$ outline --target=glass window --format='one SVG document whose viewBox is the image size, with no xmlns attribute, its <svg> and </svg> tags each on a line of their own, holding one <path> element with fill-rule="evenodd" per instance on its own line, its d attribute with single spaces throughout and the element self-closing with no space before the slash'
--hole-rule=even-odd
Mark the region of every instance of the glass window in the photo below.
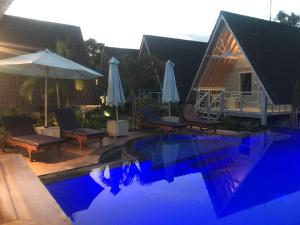
<svg viewBox="0 0 300 225">
<path fill-rule="evenodd" d="M 247 92 L 242 94 L 249 95 L 250 95 L 252 90 L 252 73 L 250 72 L 246 73 L 241 73 L 240 76 L 240 91 L 243 92 Z"/>
</svg>

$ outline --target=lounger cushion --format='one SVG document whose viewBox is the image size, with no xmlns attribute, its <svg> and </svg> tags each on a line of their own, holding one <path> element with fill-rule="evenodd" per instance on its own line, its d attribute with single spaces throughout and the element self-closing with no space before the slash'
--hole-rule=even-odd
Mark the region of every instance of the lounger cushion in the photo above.
<svg viewBox="0 0 300 225">
<path fill-rule="evenodd" d="M 59 109 L 55 111 L 55 113 L 56 119 L 59 125 L 62 130 L 71 130 L 76 129 L 81 127 L 81 126 L 76 117 L 73 111 L 74 110 L 67 108 L 69 109 Z"/>
<path fill-rule="evenodd" d="M 12 137 L 10 139 L 21 142 L 31 145 L 40 147 L 44 147 L 48 145 L 50 145 L 61 144 L 64 140 L 60 138 L 49 136 L 37 134 L 33 134 L 35 135 L 26 135 L 22 136 Z"/>
<path fill-rule="evenodd" d="M 188 122 L 197 124 L 212 125 L 216 125 L 221 124 L 221 121 L 208 120 L 198 119 L 187 119 L 189 120 L 185 120 Z"/>
<path fill-rule="evenodd" d="M 72 130 L 71 132 L 76 135 L 84 136 L 88 137 L 97 136 L 101 137 L 102 136 L 107 136 L 107 132 L 104 130 L 98 130 L 86 128 L 79 128 Z M 66 131 L 69 132 L 70 132 L 70 131 Z"/>
<path fill-rule="evenodd" d="M 186 127 L 187 125 L 183 123 L 172 122 L 166 121 L 160 120 L 162 121 L 152 121 L 148 123 L 152 124 L 161 125 L 170 126 L 175 128 L 179 128 Z"/>
<path fill-rule="evenodd" d="M 31 118 L 27 117 L 29 116 L 22 115 L 19 115 L 15 116 L 6 116 L 1 118 L 1 122 L 7 132 L 8 132 L 9 136 L 17 136 L 32 135 L 36 134 L 36 133 L 33 127 Z"/>
</svg>

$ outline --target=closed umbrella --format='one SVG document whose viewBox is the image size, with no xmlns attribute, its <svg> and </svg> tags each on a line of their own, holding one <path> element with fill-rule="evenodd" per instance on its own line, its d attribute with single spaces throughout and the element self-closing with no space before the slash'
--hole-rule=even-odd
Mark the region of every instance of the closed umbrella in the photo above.
<svg viewBox="0 0 300 225">
<path fill-rule="evenodd" d="M 116 108 L 116 120 L 118 120 L 118 106 L 123 104 L 125 103 L 125 99 L 124 95 L 121 81 L 118 67 L 119 61 L 114 57 L 112 57 L 109 61 L 109 71 L 108 82 L 107 101 L 108 105 L 117 107 Z"/>
<path fill-rule="evenodd" d="M 169 60 L 168 60 L 166 64 L 164 79 L 163 85 L 162 102 L 167 103 L 168 103 L 169 112 L 169 116 L 171 116 L 170 109 L 170 105 L 171 101 L 173 103 L 179 102 L 179 98 L 177 89 L 175 77 L 174 72 L 173 66 L 174 68 L 174 63 Z"/>
<path fill-rule="evenodd" d="M 0 60 L 0 72 L 10 74 L 34 77 L 45 77 L 45 127 L 47 127 L 47 120 L 48 98 L 47 94 L 48 84 L 48 78 L 73 79 L 95 79 L 104 76 L 94 71 L 75 62 L 70 60 L 51 52 L 51 51 L 47 49 L 39 52 L 22 55 L 6 59 Z"/>
</svg>

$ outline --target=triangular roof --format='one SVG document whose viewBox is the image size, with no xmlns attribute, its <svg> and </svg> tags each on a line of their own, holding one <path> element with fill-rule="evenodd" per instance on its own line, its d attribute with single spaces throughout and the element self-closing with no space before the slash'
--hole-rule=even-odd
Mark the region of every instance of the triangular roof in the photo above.
<svg viewBox="0 0 300 225">
<path fill-rule="evenodd" d="M 80 27 L 76 26 L 56 23 L 30 19 L 7 15 L 4 15 L 0 20 L 0 59 L 2 59 L 46 49 L 47 48 L 54 51 L 57 39 L 69 41 L 72 56 L 72 60 L 89 67 L 89 61 L 87 51 L 85 47 Z M 19 94 L 20 87 L 25 78 L 20 76 L 10 77 L 1 74 L 0 79 L 0 107 L 6 107 L 10 105 L 24 108 L 28 107 L 28 103 Z M 97 104 L 99 94 L 94 81 L 92 81 L 87 87 L 84 93 L 80 93 L 71 90 L 70 103 L 72 105 L 89 104 Z M 32 104 L 35 106 L 41 106 L 44 104 L 41 96 L 43 96 L 43 88 L 36 88 L 33 98 Z M 49 98 L 49 104 L 55 105 L 56 101 Z"/>
<path fill-rule="evenodd" d="M 169 59 L 176 64 L 175 65 L 174 69 L 180 100 L 185 100 L 194 78 L 198 68 L 201 62 L 207 47 L 207 43 L 195 41 L 179 39 L 164 37 L 148 35 L 143 35 L 143 41 L 141 47 L 141 52 L 145 46 L 149 54 L 153 54 L 161 60 L 167 62 Z"/>
<path fill-rule="evenodd" d="M 296 81 L 300 79 L 300 29 L 295 27 L 265 20 L 223 11 L 222 10 L 215 29 L 216 31 L 220 20 L 223 20 L 229 28 L 236 39 L 243 52 L 257 75 L 271 101 L 275 104 L 290 104 L 293 97 L 293 92 Z M 212 35 L 210 42 L 211 42 L 216 38 Z"/>
<path fill-rule="evenodd" d="M 2 17 L 4 13 L 8 8 L 12 2 L 14 0 L 1 0 L 0 3 L 0 18 Z"/>
</svg>

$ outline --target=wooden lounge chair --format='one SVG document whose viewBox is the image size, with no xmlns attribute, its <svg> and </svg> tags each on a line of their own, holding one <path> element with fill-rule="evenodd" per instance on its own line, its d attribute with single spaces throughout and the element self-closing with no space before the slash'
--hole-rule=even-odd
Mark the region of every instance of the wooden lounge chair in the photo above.
<svg viewBox="0 0 300 225">
<path fill-rule="evenodd" d="M 29 159 L 32 163 L 33 159 L 32 158 L 32 153 L 38 151 L 42 148 L 49 148 L 50 146 L 51 151 L 53 148 L 58 151 L 60 146 L 63 142 L 63 139 L 55 137 L 37 134 L 33 127 L 31 118 L 24 115 L 20 115 L 16 116 L 8 116 L 2 117 L 1 122 L 3 126 L 7 132 L 7 136 L 5 140 L 5 144 L 17 147 L 25 148 L 29 155 Z"/>
<path fill-rule="evenodd" d="M 140 111 L 143 117 L 143 120 L 142 125 L 146 127 L 155 128 L 159 128 L 165 132 L 166 133 L 170 132 L 177 129 L 181 130 L 183 128 L 187 126 L 187 124 L 174 122 L 165 121 L 160 118 L 154 111 L 153 109 L 148 108 L 144 108 Z"/>
<path fill-rule="evenodd" d="M 95 139 L 99 140 L 100 147 L 101 146 L 102 146 L 104 137 L 108 136 L 106 131 L 104 130 L 99 130 L 86 128 L 82 128 L 74 113 L 72 109 L 57 109 L 55 113 L 56 119 L 60 127 L 61 131 L 61 136 L 64 138 L 68 138 L 75 139 L 79 142 L 80 148 L 81 149 L 83 149 L 85 143 L 89 140 L 95 140 Z"/>
<path fill-rule="evenodd" d="M 188 124 L 190 126 L 199 127 L 201 130 L 206 129 L 211 129 L 215 132 L 216 132 L 217 126 L 221 124 L 221 122 L 220 121 L 204 119 L 200 118 L 198 113 L 197 112 L 196 113 L 192 104 L 184 104 L 180 106 L 181 110 L 181 116 L 184 122 Z"/>
</svg>

